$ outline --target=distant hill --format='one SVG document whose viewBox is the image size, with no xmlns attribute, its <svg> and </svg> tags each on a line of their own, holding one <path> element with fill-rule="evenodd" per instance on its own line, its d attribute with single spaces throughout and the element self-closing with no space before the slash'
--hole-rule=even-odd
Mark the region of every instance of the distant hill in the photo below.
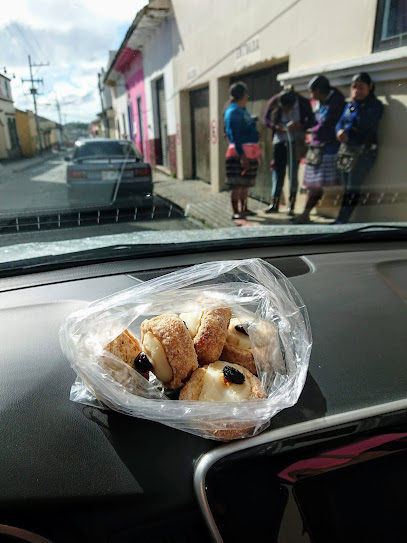
<svg viewBox="0 0 407 543">
<path fill-rule="evenodd" d="M 89 124 L 81 122 L 71 122 L 64 125 L 64 135 L 67 140 L 74 141 L 81 137 L 88 137 L 90 133 Z"/>
</svg>

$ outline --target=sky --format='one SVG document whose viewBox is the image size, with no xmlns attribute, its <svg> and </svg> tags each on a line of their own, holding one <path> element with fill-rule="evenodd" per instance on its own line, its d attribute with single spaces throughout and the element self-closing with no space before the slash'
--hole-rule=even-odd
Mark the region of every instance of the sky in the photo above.
<svg viewBox="0 0 407 543">
<path fill-rule="evenodd" d="M 0 74 L 7 70 L 6 75 L 11 78 L 15 75 L 11 82 L 14 106 L 21 110 L 33 109 L 32 97 L 29 93 L 30 84 L 20 80 L 29 78 L 28 54 L 32 63 L 50 65 L 33 68 L 34 78 L 43 79 L 43 84 L 37 84 L 39 94 L 37 101 L 39 115 L 58 121 L 56 99 L 59 100 L 63 123 L 79 121 L 84 122 L 91 122 L 101 109 L 97 83 L 97 74 L 100 69 L 107 66 L 109 50 L 117 50 L 136 14 L 149 0 L 11 0 L 2 4 L 0 11 Z"/>
</svg>

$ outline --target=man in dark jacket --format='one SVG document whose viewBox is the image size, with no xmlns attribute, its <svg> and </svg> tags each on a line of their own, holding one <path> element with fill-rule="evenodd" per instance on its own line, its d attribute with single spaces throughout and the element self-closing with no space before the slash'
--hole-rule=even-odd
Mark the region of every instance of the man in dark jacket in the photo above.
<svg viewBox="0 0 407 543">
<path fill-rule="evenodd" d="M 267 106 L 262 122 L 272 130 L 273 138 L 273 170 L 272 203 L 265 213 L 277 213 L 281 194 L 288 164 L 290 185 L 290 197 L 288 209 L 288 214 L 293 215 L 298 185 L 298 169 L 301 156 L 301 151 L 304 147 L 305 131 L 314 125 L 314 117 L 311 105 L 309 100 L 295 92 L 294 87 L 288 86 L 280 93 L 272 97 Z"/>
</svg>

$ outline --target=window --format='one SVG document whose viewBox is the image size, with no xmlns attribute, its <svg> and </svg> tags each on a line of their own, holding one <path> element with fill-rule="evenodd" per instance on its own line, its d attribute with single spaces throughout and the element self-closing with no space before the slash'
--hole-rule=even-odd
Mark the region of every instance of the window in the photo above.
<svg viewBox="0 0 407 543">
<path fill-rule="evenodd" d="M 14 119 L 8 118 L 8 128 L 10 137 L 11 149 L 15 149 L 19 147 L 19 141 L 17 131 L 16 120 Z"/>
<path fill-rule="evenodd" d="M 134 146 L 126 143 L 111 141 L 101 141 L 96 142 L 90 142 L 76 146 L 74 153 L 74 158 L 95 157 L 103 158 L 104 157 L 111 157 L 115 156 L 120 157 L 134 158 L 141 159 L 141 154 Z"/>
<path fill-rule="evenodd" d="M 4 80 L 4 84 L 6 97 L 10 99 L 10 97 L 11 99 L 9 86 L 7 80 Z"/>
<path fill-rule="evenodd" d="M 378 51 L 399 47 L 407 45 L 407 0 L 379 0 L 378 5 L 376 20 L 375 34 L 373 50 Z"/>
</svg>

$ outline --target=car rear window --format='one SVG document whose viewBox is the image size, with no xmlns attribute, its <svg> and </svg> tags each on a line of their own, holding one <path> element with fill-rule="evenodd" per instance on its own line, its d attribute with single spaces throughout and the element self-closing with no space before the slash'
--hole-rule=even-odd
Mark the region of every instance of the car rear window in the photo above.
<svg viewBox="0 0 407 543">
<path fill-rule="evenodd" d="M 107 141 L 105 142 L 91 142 L 82 144 L 76 147 L 74 153 L 74 158 L 92 157 L 117 156 L 119 157 L 136 158 L 141 160 L 142 156 L 138 149 L 131 145 L 124 142 Z"/>
</svg>

